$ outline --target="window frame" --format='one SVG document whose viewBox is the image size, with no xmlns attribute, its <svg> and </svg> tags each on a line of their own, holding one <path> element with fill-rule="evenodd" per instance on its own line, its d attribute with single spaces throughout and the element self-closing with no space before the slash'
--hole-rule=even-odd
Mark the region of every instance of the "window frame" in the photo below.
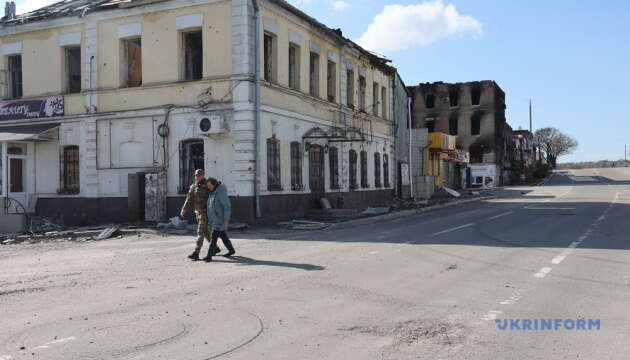
<svg viewBox="0 0 630 360">
<path fill-rule="evenodd" d="M 361 177 L 360 182 L 361 188 L 369 188 L 368 171 L 368 158 L 367 151 L 363 150 L 360 153 L 360 157 L 361 171 L 360 175 Z"/>
<path fill-rule="evenodd" d="M 282 191 L 281 166 L 281 146 L 280 140 L 274 137 L 272 137 L 267 139 L 267 189 L 270 191 Z"/>
<path fill-rule="evenodd" d="M 376 152 L 374 154 L 374 184 L 376 188 L 380 188 L 382 187 L 381 176 L 381 158 L 380 153 Z"/>
<path fill-rule="evenodd" d="M 277 83 L 277 39 L 276 35 L 268 32 L 264 32 L 263 39 L 263 79 L 270 83 Z"/>
<path fill-rule="evenodd" d="M 354 70 L 352 69 L 347 69 L 346 74 L 346 106 L 351 109 L 355 109 L 354 98 L 354 90 L 355 92 L 354 86 L 355 88 Z"/>
<path fill-rule="evenodd" d="M 329 148 L 328 153 L 329 158 L 330 178 L 330 189 L 336 190 L 340 188 L 339 179 L 339 152 L 338 148 L 333 146 Z"/>
<path fill-rule="evenodd" d="M 358 109 L 363 112 L 366 112 L 366 106 L 367 108 L 366 99 L 366 92 L 367 84 L 366 77 L 361 75 L 359 75 L 358 83 L 359 89 Z"/>
<path fill-rule="evenodd" d="M 327 63 L 327 99 L 329 102 L 336 103 L 337 101 L 337 65 L 334 61 L 328 60 Z"/>
<path fill-rule="evenodd" d="M 291 185 L 293 191 L 304 191 L 303 174 L 303 158 L 302 145 L 299 141 L 295 141 L 290 143 L 291 172 Z"/>
<path fill-rule="evenodd" d="M 301 82 L 300 79 L 301 66 L 300 62 L 301 58 L 301 47 L 291 42 L 288 49 L 288 72 L 289 88 L 296 91 L 300 91 Z"/>
<path fill-rule="evenodd" d="M 203 31 L 200 27 L 195 29 L 190 29 L 185 31 L 181 31 L 180 37 L 181 45 L 180 62 L 181 60 L 181 77 L 182 81 L 198 81 L 203 79 L 204 62 L 203 41 Z M 194 35 L 199 35 L 200 39 L 200 49 L 197 53 L 201 56 L 195 56 L 195 51 L 188 51 L 189 39 L 187 39 Z M 199 73 L 196 75 L 194 63 L 191 59 L 198 59 L 199 63 Z"/>
<path fill-rule="evenodd" d="M 349 186 L 351 190 L 357 189 L 358 187 L 357 177 L 358 157 L 356 152 L 354 149 L 350 149 L 349 152 Z"/>
<path fill-rule="evenodd" d="M 23 67 L 22 54 L 16 54 L 12 55 L 7 55 L 7 72 L 9 76 L 9 90 L 8 99 L 19 99 L 23 97 Z M 13 68 L 15 66 L 13 59 L 19 59 L 19 67 Z"/>
<path fill-rule="evenodd" d="M 383 182 L 384 188 L 390 188 L 389 168 L 389 158 L 388 154 L 383 154 L 382 159 L 383 157 Z"/>
<path fill-rule="evenodd" d="M 382 118 L 384 119 L 388 119 L 389 117 L 388 110 L 388 106 L 387 87 L 382 85 L 381 90 L 381 94 L 382 114 Z"/>
<path fill-rule="evenodd" d="M 121 39 L 121 42 L 123 50 L 123 60 L 122 64 L 123 66 L 122 87 L 126 88 L 130 88 L 141 87 L 143 82 L 142 55 L 142 41 L 141 37 L 133 37 L 129 38 Z M 131 83 L 132 78 L 130 77 L 131 69 L 134 63 L 130 63 L 130 58 L 129 49 L 131 44 L 136 44 L 139 49 L 139 66 L 138 64 L 139 73 L 138 77 L 139 81 L 138 83 Z"/>
<path fill-rule="evenodd" d="M 80 151 L 79 146 L 73 145 L 62 147 L 61 158 L 61 185 L 60 194 L 80 194 Z M 71 160 L 71 155 L 74 155 Z"/>
<path fill-rule="evenodd" d="M 205 170 L 205 140 L 198 138 L 193 138 L 180 141 L 179 146 L 179 152 L 180 150 L 179 158 L 180 162 L 179 167 L 179 194 L 186 194 L 193 183 L 194 179 L 193 172 L 199 168 Z M 195 166 L 193 157 L 191 159 L 191 147 L 194 145 L 201 146 L 203 153 L 201 160 L 204 167 Z"/>
<path fill-rule="evenodd" d="M 380 108 L 381 104 L 379 100 L 380 94 L 380 84 L 376 82 L 373 82 L 373 90 L 372 88 L 373 96 L 373 107 L 372 109 L 373 115 L 378 117 L 380 114 Z"/>
<path fill-rule="evenodd" d="M 82 89 L 82 51 L 81 46 L 67 46 L 63 48 L 64 60 L 64 93 L 69 94 L 76 94 L 81 93 Z M 72 79 L 73 73 L 72 65 L 70 61 L 70 51 L 78 51 L 78 88 L 74 88 Z"/>
<path fill-rule="evenodd" d="M 318 97 L 320 96 L 320 57 L 318 53 L 311 51 L 309 55 L 309 93 L 311 96 Z"/>
</svg>

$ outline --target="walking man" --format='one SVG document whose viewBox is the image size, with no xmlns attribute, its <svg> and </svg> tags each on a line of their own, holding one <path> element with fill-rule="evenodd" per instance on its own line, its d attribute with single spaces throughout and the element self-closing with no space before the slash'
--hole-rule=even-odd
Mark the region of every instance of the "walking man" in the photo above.
<svg viewBox="0 0 630 360">
<path fill-rule="evenodd" d="M 226 232 L 229 224 L 231 213 L 231 205 L 226 186 L 219 182 L 214 178 L 207 179 L 207 188 L 210 192 L 207 204 L 208 208 L 207 212 L 209 217 L 212 221 L 212 227 L 211 242 L 207 257 L 204 260 L 208 262 L 212 262 L 212 256 L 218 253 L 214 248 L 218 248 L 217 242 L 220 237 L 229 252 L 223 256 L 230 257 L 235 254 L 235 250 Z"/>
<path fill-rule="evenodd" d="M 192 260 L 199 260 L 199 254 L 204 242 L 204 238 L 210 242 L 211 236 L 210 236 L 207 211 L 207 202 L 209 193 L 204 176 L 204 170 L 198 169 L 194 171 L 195 181 L 190 187 L 187 197 L 180 214 L 182 218 L 186 216 L 187 209 L 193 206 L 198 224 L 197 232 L 198 236 L 194 252 L 188 256 Z M 220 249 L 216 245 L 216 253 L 220 252 Z"/>
</svg>

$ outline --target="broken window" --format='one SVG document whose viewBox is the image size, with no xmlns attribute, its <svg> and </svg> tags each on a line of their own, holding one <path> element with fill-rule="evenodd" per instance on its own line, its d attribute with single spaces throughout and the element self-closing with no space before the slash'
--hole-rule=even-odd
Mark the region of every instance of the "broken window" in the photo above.
<svg viewBox="0 0 630 360">
<path fill-rule="evenodd" d="M 378 83 L 374 82 L 376 83 L 373 83 L 373 108 L 372 108 L 374 116 L 379 116 L 379 109 L 380 105 L 379 98 L 380 87 Z"/>
<path fill-rule="evenodd" d="M 188 192 L 189 188 L 194 182 L 194 171 L 198 169 L 205 170 L 204 141 L 201 139 L 192 139 L 190 140 L 182 141 L 180 145 L 180 176 L 179 193 L 184 194 Z"/>
<path fill-rule="evenodd" d="M 68 146 L 64 148 L 62 156 L 62 192 L 69 194 L 77 194 L 80 192 L 79 181 L 80 177 L 79 176 L 80 163 L 79 156 L 79 146 Z"/>
<path fill-rule="evenodd" d="M 434 108 L 435 106 L 435 95 L 433 94 L 427 94 L 425 98 L 425 107 L 428 109 Z"/>
<path fill-rule="evenodd" d="M 65 85 L 66 93 L 81 93 L 81 51 L 80 47 L 68 47 L 64 49 L 65 57 Z"/>
<path fill-rule="evenodd" d="M 364 111 L 366 110 L 366 80 L 364 76 L 359 76 L 359 110 Z"/>
<path fill-rule="evenodd" d="M 310 53 L 309 74 L 309 91 L 310 95 L 315 96 L 319 96 L 319 54 L 312 52 Z"/>
<path fill-rule="evenodd" d="M 350 187 L 351 189 L 355 189 L 358 187 L 357 182 L 357 154 L 355 150 L 351 149 L 349 152 L 349 163 L 350 167 L 349 172 L 349 179 Z"/>
<path fill-rule="evenodd" d="M 382 117 L 385 119 L 389 118 L 388 117 L 387 106 L 388 100 L 387 93 L 387 89 L 384 85 L 381 90 Z"/>
<path fill-rule="evenodd" d="M 275 138 L 268 138 L 267 141 L 267 180 L 268 190 L 275 191 L 282 190 L 281 178 L 280 155 L 280 141 Z"/>
<path fill-rule="evenodd" d="M 389 188 L 390 187 L 389 176 L 389 161 L 388 156 L 389 155 L 385 154 L 383 156 L 383 170 L 384 186 L 385 188 Z"/>
<path fill-rule="evenodd" d="M 289 49 L 289 88 L 296 90 L 300 90 L 300 47 L 294 44 L 290 44 Z"/>
<path fill-rule="evenodd" d="M 478 86 L 473 86 L 470 91 L 471 97 L 471 103 L 473 106 L 477 106 L 480 105 L 481 92 L 481 88 Z"/>
<path fill-rule="evenodd" d="M 459 104 L 459 89 L 455 87 L 453 87 L 449 89 L 449 99 L 450 107 L 457 107 Z"/>
<path fill-rule="evenodd" d="M 360 155 L 361 167 L 361 187 L 363 188 L 367 188 L 369 187 L 368 180 L 368 171 L 367 166 L 368 168 L 367 152 L 365 151 L 361 151 Z"/>
<path fill-rule="evenodd" d="M 298 191 L 303 190 L 302 169 L 303 165 L 302 158 L 301 143 L 297 142 L 292 142 L 290 146 L 291 146 L 291 178 L 292 190 L 296 190 Z"/>
<path fill-rule="evenodd" d="M 381 186 L 381 167 L 380 154 L 375 152 L 374 157 L 374 169 L 375 187 L 380 188 Z"/>
<path fill-rule="evenodd" d="M 354 109 L 354 71 L 350 69 L 348 70 L 347 71 L 347 81 L 346 85 L 347 93 L 347 106 L 350 108 Z"/>
<path fill-rule="evenodd" d="M 8 57 L 8 64 L 9 86 L 9 97 L 14 99 L 21 98 L 23 94 L 22 71 L 22 59 L 21 55 L 13 55 Z"/>
<path fill-rule="evenodd" d="M 328 61 L 327 68 L 327 97 L 328 101 L 332 102 L 336 102 L 336 65 L 333 61 Z"/>
<path fill-rule="evenodd" d="M 330 189 L 339 189 L 339 168 L 338 149 L 335 147 L 331 147 L 329 150 L 329 155 L 330 177 Z"/>
<path fill-rule="evenodd" d="M 202 30 L 187 32 L 182 33 L 182 39 L 184 55 L 184 66 L 183 70 L 184 80 L 200 80 L 203 76 L 203 43 Z"/>
<path fill-rule="evenodd" d="M 430 133 L 435 131 L 435 124 L 437 119 L 434 117 L 427 117 L 425 120 L 425 126 L 428 130 L 429 134 Z"/>
<path fill-rule="evenodd" d="M 276 69 L 275 43 L 275 39 L 273 35 L 266 33 L 264 35 L 264 57 L 263 61 L 264 71 L 264 80 L 271 82 L 276 82 Z"/>
<path fill-rule="evenodd" d="M 482 116 L 483 118 L 483 113 L 481 112 L 475 112 L 472 117 L 471 120 L 471 135 L 480 135 Z"/>
<path fill-rule="evenodd" d="M 452 135 L 457 135 L 458 131 L 458 117 L 456 113 L 455 113 L 451 115 L 449 119 L 449 134 Z"/>
<path fill-rule="evenodd" d="M 123 44 L 124 48 L 126 69 L 124 85 L 127 87 L 138 87 L 142 85 L 142 62 L 141 41 L 140 37 L 135 39 L 131 39 L 123 40 Z"/>
</svg>

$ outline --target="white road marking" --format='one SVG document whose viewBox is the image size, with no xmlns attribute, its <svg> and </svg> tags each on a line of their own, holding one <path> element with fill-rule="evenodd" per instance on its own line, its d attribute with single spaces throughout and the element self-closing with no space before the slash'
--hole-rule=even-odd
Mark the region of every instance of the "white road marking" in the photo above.
<svg viewBox="0 0 630 360">
<path fill-rule="evenodd" d="M 60 339 L 45 343 L 45 344 L 35 347 L 34 350 L 45 349 L 52 345 L 59 344 L 77 339 L 73 336 L 72 337 L 64 338 Z"/>
<path fill-rule="evenodd" d="M 474 225 L 474 223 L 471 223 L 463 225 L 453 228 L 452 228 L 435 233 L 430 235 L 430 237 L 434 237 L 440 235 L 458 230 L 465 228 L 470 227 Z"/>
<path fill-rule="evenodd" d="M 494 310 L 490 310 L 482 319 L 486 321 L 492 321 L 498 318 L 499 314 L 500 315 L 504 313 L 501 311 Z"/>
<path fill-rule="evenodd" d="M 373 255 L 380 253 L 377 251 L 372 251 L 368 254 Z"/>
<path fill-rule="evenodd" d="M 510 215 L 514 213 L 514 211 L 510 211 L 508 212 L 507 212 L 494 216 L 488 218 L 488 220 L 492 220 L 497 219 L 504 216 Z"/>
<path fill-rule="evenodd" d="M 552 271 L 552 268 L 548 267 L 543 267 L 539 272 L 534 275 L 534 277 L 539 278 L 543 278 L 549 273 Z"/>
</svg>

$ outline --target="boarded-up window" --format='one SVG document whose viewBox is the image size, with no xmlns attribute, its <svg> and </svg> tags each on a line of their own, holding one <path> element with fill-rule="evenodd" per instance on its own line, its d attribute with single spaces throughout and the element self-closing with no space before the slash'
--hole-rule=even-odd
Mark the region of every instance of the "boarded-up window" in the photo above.
<svg viewBox="0 0 630 360">
<path fill-rule="evenodd" d="M 65 73 L 66 77 L 65 81 L 66 93 L 77 93 L 81 92 L 81 51 L 80 47 L 68 47 L 64 49 L 65 57 Z"/>
<path fill-rule="evenodd" d="M 125 85 L 128 87 L 138 87 L 142 85 L 142 62 L 141 39 L 137 38 L 138 39 L 128 39 L 123 41 L 125 51 L 126 67 L 126 78 Z"/>
<path fill-rule="evenodd" d="M 357 154 L 355 150 L 350 150 L 349 153 L 349 163 L 350 167 L 349 171 L 349 175 L 350 189 L 354 189 L 358 188 L 357 179 Z"/>
<path fill-rule="evenodd" d="M 375 152 L 374 157 L 374 169 L 375 187 L 380 188 L 381 186 L 381 163 L 380 154 Z"/>
<path fill-rule="evenodd" d="M 298 90 L 300 89 L 300 47 L 294 44 L 290 44 L 289 49 L 289 86 L 291 89 Z"/>
<path fill-rule="evenodd" d="M 78 194 L 80 190 L 79 181 L 80 177 L 79 168 L 80 170 L 79 150 L 79 146 L 69 146 L 64 148 L 62 156 L 62 193 Z"/>
<path fill-rule="evenodd" d="M 273 138 L 268 138 L 267 141 L 267 178 L 268 190 L 275 191 L 282 190 L 281 178 L 280 149 L 280 140 Z"/>
<path fill-rule="evenodd" d="M 264 80 L 271 82 L 275 82 L 275 68 L 276 70 L 275 61 L 275 39 L 273 35 L 266 33 L 264 35 L 264 50 L 263 48 L 264 54 L 263 64 L 264 68 Z"/>
<path fill-rule="evenodd" d="M 23 93 L 22 74 L 22 59 L 21 55 L 14 55 L 8 57 L 8 65 L 9 87 L 9 97 L 14 99 L 21 98 Z"/>
<path fill-rule="evenodd" d="M 329 150 L 329 156 L 330 178 L 330 185 L 331 189 L 339 189 L 339 166 L 338 149 L 335 147 L 331 147 Z"/>
<path fill-rule="evenodd" d="M 385 188 L 389 188 L 390 187 L 389 170 L 389 159 L 387 154 L 384 154 L 383 157 L 383 170 L 384 186 Z"/>
<path fill-rule="evenodd" d="M 203 78 L 203 43 L 202 30 L 197 31 L 187 32 L 182 34 L 183 39 L 182 39 L 184 54 L 184 68 L 183 70 L 184 80 L 198 80 Z"/>
<path fill-rule="evenodd" d="M 363 111 L 367 110 L 366 109 L 366 81 L 365 77 L 361 76 L 359 76 L 359 109 Z"/>
<path fill-rule="evenodd" d="M 354 72 L 354 71 L 350 69 L 348 70 L 347 71 L 346 86 L 347 92 L 347 106 L 350 108 L 354 108 Z"/>
<path fill-rule="evenodd" d="M 367 152 L 365 151 L 361 151 L 360 155 L 361 167 L 361 187 L 363 188 L 367 188 L 369 187 L 368 180 L 368 161 Z"/>
<path fill-rule="evenodd" d="M 193 140 L 182 141 L 180 148 L 180 176 L 179 193 L 186 193 L 191 185 L 194 183 L 194 171 L 198 169 L 205 170 L 205 164 L 204 141 L 200 139 L 191 139 Z"/>
<path fill-rule="evenodd" d="M 372 108 L 374 116 L 379 116 L 380 101 L 379 100 L 380 87 L 378 83 L 374 82 L 376 83 L 373 83 L 373 88 L 372 92 L 373 96 L 373 108 Z"/>
<path fill-rule="evenodd" d="M 319 96 L 319 54 L 312 52 L 310 53 L 309 74 L 309 91 L 310 95 L 315 96 Z"/>
<path fill-rule="evenodd" d="M 300 142 L 291 142 L 291 178 L 292 190 L 300 191 L 303 190 L 303 179 L 302 177 L 303 159 Z"/>
<path fill-rule="evenodd" d="M 336 65 L 333 61 L 328 61 L 327 70 L 327 97 L 328 101 L 332 102 L 336 102 Z"/>
</svg>

